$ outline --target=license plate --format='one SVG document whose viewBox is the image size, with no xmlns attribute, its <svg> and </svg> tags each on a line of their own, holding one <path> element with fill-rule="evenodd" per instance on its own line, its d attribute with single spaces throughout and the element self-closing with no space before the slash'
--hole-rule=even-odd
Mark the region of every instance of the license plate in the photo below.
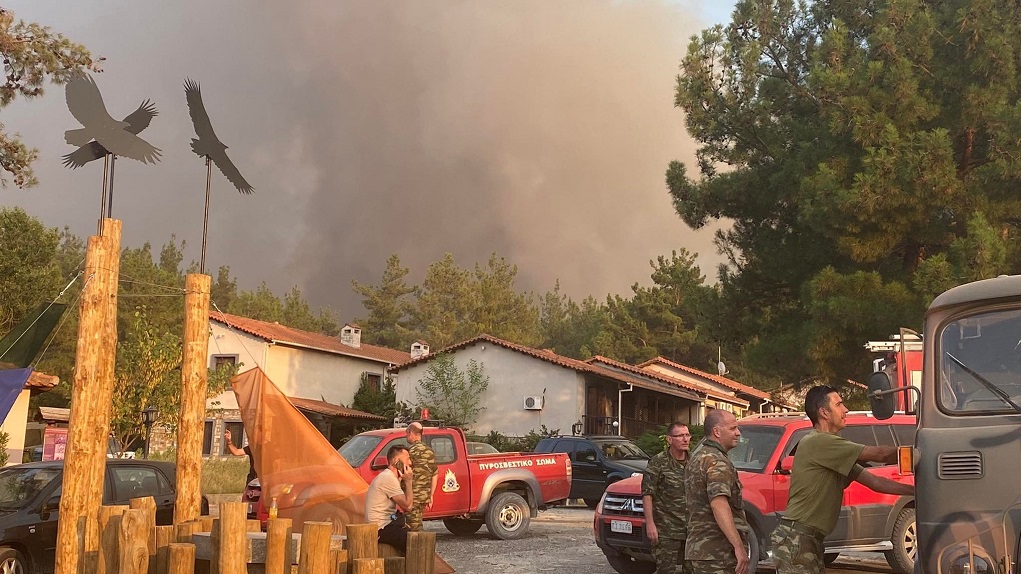
<svg viewBox="0 0 1021 574">
<path fill-rule="evenodd" d="M 628 521 L 612 520 L 610 522 L 610 528 L 611 532 L 629 534 L 633 533 L 633 527 L 631 522 Z"/>
</svg>

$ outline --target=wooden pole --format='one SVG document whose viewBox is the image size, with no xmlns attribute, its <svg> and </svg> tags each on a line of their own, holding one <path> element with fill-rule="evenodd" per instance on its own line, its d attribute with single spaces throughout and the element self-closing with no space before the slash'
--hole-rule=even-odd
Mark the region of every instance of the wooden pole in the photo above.
<svg viewBox="0 0 1021 574">
<path fill-rule="evenodd" d="M 257 533 L 262 531 L 261 521 L 257 519 L 250 519 L 246 521 L 247 532 L 252 532 Z"/>
<path fill-rule="evenodd" d="M 198 519 L 198 528 L 195 532 L 212 532 L 213 525 L 215 520 L 212 516 L 203 516 Z"/>
<path fill-rule="evenodd" d="M 190 521 L 174 525 L 174 542 L 184 544 L 193 544 L 192 537 L 193 533 L 197 532 L 200 526 L 199 521 Z"/>
<path fill-rule="evenodd" d="M 224 502 L 219 505 L 220 517 L 219 528 L 220 532 L 218 562 L 218 570 L 220 574 L 245 574 L 247 569 L 247 503 L 241 502 Z"/>
<path fill-rule="evenodd" d="M 353 561 L 356 559 L 367 558 L 378 558 L 378 526 L 375 524 L 347 524 L 348 568 L 349 573 L 353 573 L 354 569 Z"/>
<path fill-rule="evenodd" d="M 188 274 L 186 280 L 184 334 L 182 358 L 182 379 L 181 402 L 178 429 L 176 484 L 177 499 L 174 522 L 178 523 L 199 517 L 201 505 L 201 483 L 202 443 L 205 414 L 205 404 L 207 392 L 209 321 L 209 300 L 211 279 L 208 275 Z"/>
<path fill-rule="evenodd" d="M 150 557 L 155 557 L 157 544 L 156 543 L 156 506 L 154 498 L 150 496 L 131 499 L 129 501 L 129 509 L 142 510 L 145 514 L 147 538 L 146 539 L 148 552 Z"/>
<path fill-rule="evenodd" d="M 409 532 L 408 537 L 408 543 L 406 555 L 407 574 L 434 574 L 435 564 L 436 532 L 431 532 L 420 531 L 416 532 Z"/>
<path fill-rule="evenodd" d="M 195 566 L 195 546 L 190 543 L 171 543 L 169 546 L 169 553 L 170 567 L 169 574 L 194 574 Z"/>
<path fill-rule="evenodd" d="M 168 574 L 169 570 L 169 545 L 174 542 L 175 530 L 174 526 L 170 525 L 164 526 L 156 526 L 155 530 L 156 536 L 156 566 L 155 570 L 156 574 Z"/>
<path fill-rule="evenodd" d="M 98 510 L 101 504 L 110 423 L 116 343 L 116 312 L 121 226 L 120 220 L 103 220 L 102 235 L 89 237 L 85 266 L 86 281 L 79 305 L 79 324 L 67 448 L 64 461 L 64 475 L 58 522 L 55 567 L 56 574 L 75 574 L 83 567 L 84 556 L 89 552 L 98 553 L 98 536 L 93 540 L 86 540 L 86 525 L 89 520 L 98 520 Z"/>
<path fill-rule="evenodd" d="M 406 561 L 404 557 L 388 557 L 383 559 L 384 561 L 384 574 L 406 574 Z"/>
<path fill-rule="evenodd" d="M 326 522 L 305 522 L 301 538 L 298 574 L 333 574 L 336 566 L 330 562 L 330 545 L 332 534 L 332 523 Z"/>
<path fill-rule="evenodd" d="M 97 570 L 98 574 L 119 574 L 119 548 L 118 544 L 121 520 L 123 513 L 130 508 L 124 504 L 117 506 L 101 506 L 98 511 L 98 527 L 100 540 Z"/>
<path fill-rule="evenodd" d="M 265 568 L 265 574 L 290 574 L 293 557 L 292 540 L 292 521 L 288 518 L 269 519 L 267 526 Z"/>
<path fill-rule="evenodd" d="M 364 558 L 354 560 L 352 574 L 384 574 L 384 559 L 380 558 Z"/>
<path fill-rule="evenodd" d="M 148 523 L 145 509 L 129 509 L 123 513 L 120 526 L 119 545 L 120 549 L 119 568 L 122 574 L 147 574 L 149 562 L 148 538 L 150 534 L 147 529 Z"/>
</svg>

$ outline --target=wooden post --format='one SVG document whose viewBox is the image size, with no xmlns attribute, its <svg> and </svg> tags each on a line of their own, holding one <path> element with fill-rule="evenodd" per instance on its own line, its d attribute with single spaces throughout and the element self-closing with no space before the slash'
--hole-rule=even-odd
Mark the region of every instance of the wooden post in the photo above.
<svg viewBox="0 0 1021 574">
<path fill-rule="evenodd" d="M 156 559 L 155 570 L 156 574 L 168 574 L 169 570 L 169 546 L 174 540 L 175 530 L 174 526 L 166 525 L 168 526 L 156 526 L 155 530 L 156 536 Z"/>
<path fill-rule="evenodd" d="M 182 348 L 182 382 L 180 411 L 178 427 L 176 483 L 177 500 L 173 522 L 178 523 L 199 517 L 201 505 L 201 484 L 202 444 L 207 388 L 208 360 L 210 276 L 201 274 L 187 274 L 186 281 L 184 334 Z"/>
<path fill-rule="evenodd" d="M 409 532 L 408 537 L 408 543 L 406 555 L 407 574 L 434 574 L 435 570 L 435 562 L 436 532 L 431 532 L 419 531 L 417 532 Z"/>
<path fill-rule="evenodd" d="M 384 574 L 384 559 L 380 558 L 364 558 L 354 560 L 352 574 Z"/>
<path fill-rule="evenodd" d="M 209 562 L 209 570 L 208 574 L 219 574 L 220 533 L 221 526 L 221 522 L 219 518 L 212 518 L 212 526 L 210 530 L 210 543 L 212 550 L 212 556 Z"/>
<path fill-rule="evenodd" d="M 220 504 L 218 570 L 219 574 L 246 574 L 247 568 L 247 504 L 242 502 L 225 502 Z"/>
<path fill-rule="evenodd" d="M 171 543 L 169 546 L 170 574 L 194 574 L 195 566 L 195 546 L 190 543 Z"/>
<path fill-rule="evenodd" d="M 268 520 L 267 526 L 265 568 L 265 574 L 290 574 L 293 559 L 292 540 L 292 521 L 288 518 L 277 518 Z"/>
<path fill-rule="evenodd" d="M 118 543 L 122 514 L 130 507 L 123 505 L 118 506 L 101 506 L 98 511 L 98 531 L 100 542 L 98 556 L 97 574 L 119 574 L 119 547 Z"/>
<path fill-rule="evenodd" d="M 119 541 L 120 552 L 119 564 L 120 572 L 124 574 L 146 574 L 148 570 L 149 560 L 148 539 L 151 535 L 147 529 L 148 524 L 146 511 L 142 509 L 129 509 L 122 514 Z"/>
<path fill-rule="evenodd" d="M 332 523 L 326 522 L 305 522 L 301 538 L 298 574 L 333 574 L 335 567 L 330 561 L 330 546 L 332 534 Z"/>
<path fill-rule="evenodd" d="M 246 521 L 247 531 L 257 533 L 262 531 L 261 521 L 257 519 L 250 519 Z"/>
<path fill-rule="evenodd" d="M 190 521 L 174 525 L 174 542 L 185 544 L 193 544 L 192 535 L 197 531 L 200 526 L 199 521 Z"/>
<path fill-rule="evenodd" d="M 150 496 L 146 497 L 134 498 L 129 500 L 129 509 L 143 510 L 145 514 L 147 538 L 146 538 L 148 553 L 153 564 L 155 567 L 156 543 L 156 506 L 154 498 Z"/>
<path fill-rule="evenodd" d="M 116 310 L 121 224 L 120 220 L 108 219 L 104 221 L 102 235 L 89 237 L 84 272 L 86 279 L 79 306 L 79 324 L 67 446 L 64 462 L 64 475 L 58 521 L 55 567 L 56 574 L 73 574 L 79 572 L 86 552 L 98 552 L 99 537 L 86 541 L 86 524 L 89 519 L 98 519 L 98 509 L 101 504 L 110 422 L 116 342 Z"/>
<path fill-rule="evenodd" d="M 406 561 L 404 557 L 388 557 L 383 559 L 384 561 L 384 574 L 406 574 Z"/>
<path fill-rule="evenodd" d="M 212 532 L 213 525 L 215 520 L 212 516 L 203 516 L 198 519 L 198 528 L 195 532 Z"/>
<path fill-rule="evenodd" d="M 378 526 L 375 524 L 349 524 L 347 527 L 348 569 L 348 573 L 353 573 L 354 569 L 353 561 L 356 559 L 367 558 L 378 558 Z"/>
</svg>

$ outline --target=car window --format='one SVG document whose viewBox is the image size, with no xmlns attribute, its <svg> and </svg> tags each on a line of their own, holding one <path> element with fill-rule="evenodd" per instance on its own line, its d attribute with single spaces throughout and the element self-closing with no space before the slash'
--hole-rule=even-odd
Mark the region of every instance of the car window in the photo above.
<svg viewBox="0 0 1021 574">
<path fill-rule="evenodd" d="M 576 443 L 576 448 L 572 455 L 572 460 L 579 462 L 596 462 L 598 458 L 596 451 L 596 447 L 591 443 L 586 441 L 584 442 L 580 441 Z"/>
<path fill-rule="evenodd" d="M 437 435 L 429 436 L 427 435 L 424 439 L 429 447 L 432 449 L 435 455 L 437 464 L 450 464 L 456 460 L 456 452 L 453 438 L 449 435 Z"/>
<path fill-rule="evenodd" d="M 118 500 L 123 501 L 141 497 L 156 496 L 160 495 L 160 474 L 153 467 L 139 466 L 118 466 L 111 469 L 115 492 Z"/>
<path fill-rule="evenodd" d="M 382 440 L 381 437 L 370 435 L 363 435 L 353 437 L 338 450 L 339 454 L 353 467 L 359 467 Z"/>
<path fill-rule="evenodd" d="M 812 431 L 811 427 L 805 428 L 794 431 L 784 448 L 784 451 L 781 460 L 785 457 L 794 455 L 797 445 L 802 438 Z"/>
<path fill-rule="evenodd" d="M 916 426 L 907 424 L 896 424 L 891 426 L 900 446 L 913 446 L 915 438 Z"/>
<path fill-rule="evenodd" d="M 846 427 L 840 432 L 840 436 L 850 441 L 868 446 L 877 446 L 877 440 L 873 425 L 855 425 Z"/>
<path fill-rule="evenodd" d="M 54 480 L 61 474 L 62 469 L 58 467 L 36 468 L 19 468 L 15 466 L 4 469 L 0 474 L 0 510 L 15 510 L 21 508 L 32 501 Z"/>
<path fill-rule="evenodd" d="M 882 446 L 889 446 L 894 447 L 898 445 L 893 435 L 893 432 L 890 425 L 876 425 L 874 429 L 877 445 Z"/>
<path fill-rule="evenodd" d="M 737 446 L 728 452 L 728 456 L 738 470 L 761 472 L 774 452 L 783 434 L 783 428 L 774 426 L 745 424 L 740 426 L 741 434 L 740 440 Z"/>
</svg>

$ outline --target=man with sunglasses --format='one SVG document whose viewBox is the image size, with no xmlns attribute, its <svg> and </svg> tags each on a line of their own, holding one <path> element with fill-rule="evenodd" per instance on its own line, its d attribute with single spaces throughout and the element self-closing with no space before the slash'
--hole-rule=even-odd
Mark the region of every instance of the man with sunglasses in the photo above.
<svg viewBox="0 0 1021 574">
<path fill-rule="evenodd" d="M 691 437 L 688 427 L 679 421 L 668 426 L 666 440 L 669 448 L 651 458 L 643 474 L 642 487 L 643 508 L 647 535 L 652 544 L 652 549 L 657 565 L 656 574 L 686 574 L 690 571 L 685 565 L 684 556 L 687 513 L 684 484 L 684 477 Z"/>
</svg>

